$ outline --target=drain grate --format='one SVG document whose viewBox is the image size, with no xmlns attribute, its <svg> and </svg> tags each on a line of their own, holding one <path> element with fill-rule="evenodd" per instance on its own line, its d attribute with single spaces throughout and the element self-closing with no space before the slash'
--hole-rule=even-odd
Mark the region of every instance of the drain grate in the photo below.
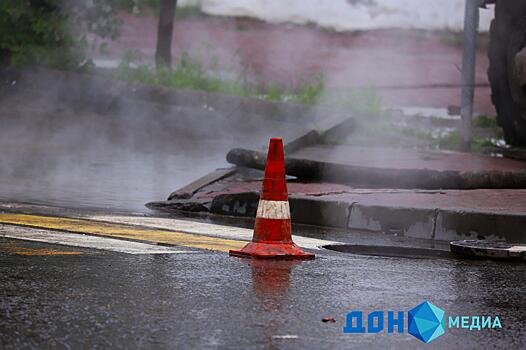
<svg viewBox="0 0 526 350">
<path fill-rule="evenodd" d="M 450 243 L 450 248 L 453 253 L 461 255 L 465 257 L 483 259 L 509 260 L 512 261 L 526 261 L 526 245 L 520 244 L 512 244 L 505 242 L 477 240 L 464 240 L 460 241 L 454 241 Z"/>
</svg>

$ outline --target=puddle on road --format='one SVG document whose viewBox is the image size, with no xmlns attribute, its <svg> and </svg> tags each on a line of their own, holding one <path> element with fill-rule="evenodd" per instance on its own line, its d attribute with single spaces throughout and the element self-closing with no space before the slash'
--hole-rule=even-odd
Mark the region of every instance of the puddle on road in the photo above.
<svg viewBox="0 0 526 350">
<path fill-rule="evenodd" d="M 161 152 L 137 153 L 123 149 L 100 151 L 71 150 L 44 145 L 37 147 L 23 147 L 16 144 L 0 144 L 2 151 L 0 155 L 0 200 L 26 202 L 59 206 L 109 208 L 139 212 L 148 212 L 144 204 L 153 200 L 165 200 L 170 193 L 179 188 L 219 167 L 226 167 L 225 155 L 228 150 L 228 145 L 201 145 L 197 143 L 188 149 L 174 148 L 172 153 Z"/>
</svg>

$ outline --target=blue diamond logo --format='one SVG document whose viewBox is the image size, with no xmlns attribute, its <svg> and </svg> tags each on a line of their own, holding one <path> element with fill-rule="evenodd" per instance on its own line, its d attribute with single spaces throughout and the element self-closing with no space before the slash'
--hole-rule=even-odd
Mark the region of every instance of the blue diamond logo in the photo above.
<svg viewBox="0 0 526 350">
<path fill-rule="evenodd" d="M 425 343 L 428 343 L 432 341 L 445 333 L 445 311 L 427 301 L 425 301 L 408 311 L 408 333 L 419 339 Z"/>
</svg>

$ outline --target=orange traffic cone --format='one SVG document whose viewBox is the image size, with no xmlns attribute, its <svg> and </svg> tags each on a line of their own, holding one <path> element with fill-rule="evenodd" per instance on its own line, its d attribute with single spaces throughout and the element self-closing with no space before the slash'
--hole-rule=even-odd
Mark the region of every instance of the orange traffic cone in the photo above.
<svg viewBox="0 0 526 350">
<path fill-rule="evenodd" d="M 258 206 L 252 242 L 247 244 L 242 250 L 230 250 L 230 255 L 242 257 L 256 258 L 311 259 L 315 258 L 314 254 L 304 252 L 292 242 L 290 211 L 285 176 L 285 167 L 283 145 L 282 140 L 278 138 L 272 138 L 270 141 L 262 189 Z"/>
</svg>

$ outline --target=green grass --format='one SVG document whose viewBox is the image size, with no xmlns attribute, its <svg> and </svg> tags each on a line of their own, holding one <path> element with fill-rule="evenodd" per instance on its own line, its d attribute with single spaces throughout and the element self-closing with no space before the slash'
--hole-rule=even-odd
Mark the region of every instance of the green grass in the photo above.
<svg viewBox="0 0 526 350">
<path fill-rule="evenodd" d="M 324 89 L 324 80 L 322 76 L 310 81 L 304 80 L 300 84 L 287 86 L 271 83 L 261 83 L 251 82 L 244 74 L 234 74 L 227 70 L 220 70 L 217 59 L 212 59 L 210 64 L 206 65 L 197 57 L 185 52 L 177 59 L 171 70 L 167 69 L 157 70 L 149 65 L 137 63 L 136 55 L 132 52 L 128 52 L 117 69 L 116 78 L 131 82 L 181 88 L 257 98 L 269 101 L 276 101 L 307 104 L 316 104 Z M 232 79 L 224 76 L 236 76 Z"/>
<path fill-rule="evenodd" d="M 473 126 L 481 128 L 498 128 L 498 125 L 495 117 L 491 117 L 486 115 L 481 115 L 479 116 L 474 118 L 473 121 Z"/>
<path fill-rule="evenodd" d="M 440 149 L 454 150 L 458 150 L 460 143 L 461 139 L 459 131 L 455 130 L 448 135 L 437 140 L 437 144 Z M 479 153 L 484 151 L 485 148 L 492 147 L 497 147 L 496 138 L 480 137 L 473 136 L 471 143 L 471 151 Z"/>
<path fill-rule="evenodd" d="M 461 139 L 459 130 L 455 130 L 447 135 L 439 138 L 436 140 L 437 144 L 437 145 L 440 149 L 457 150 L 459 149 Z"/>
</svg>

